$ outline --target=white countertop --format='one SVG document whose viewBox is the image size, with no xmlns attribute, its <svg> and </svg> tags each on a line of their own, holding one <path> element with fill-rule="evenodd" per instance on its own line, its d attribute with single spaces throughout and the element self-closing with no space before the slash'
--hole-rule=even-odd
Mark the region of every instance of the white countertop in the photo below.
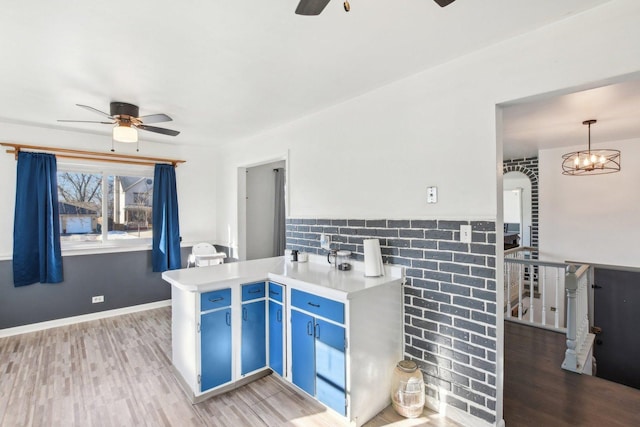
<svg viewBox="0 0 640 427">
<path fill-rule="evenodd" d="M 402 267 L 385 265 L 385 276 L 377 277 L 365 277 L 361 262 L 352 261 L 353 269 L 346 271 L 337 270 L 326 262 L 326 258 L 318 256 L 310 256 L 309 262 L 292 262 L 286 257 L 277 257 L 194 268 L 167 271 L 162 274 L 162 278 L 180 290 L 192 292 L 205 292 L 231 286 L 265 280 L 270 280 L 318 292 L 330 297 L 344 299 L 351 299 L 357 296 L 358 292 L 378 286 L 393 283 L 401 284 L 404 279 L 404 271 Z"/>
</svg>

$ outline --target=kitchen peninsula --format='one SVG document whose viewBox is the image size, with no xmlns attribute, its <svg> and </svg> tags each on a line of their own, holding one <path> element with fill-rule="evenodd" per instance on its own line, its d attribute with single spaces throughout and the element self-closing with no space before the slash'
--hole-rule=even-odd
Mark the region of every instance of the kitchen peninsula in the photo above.
<svg viewBox="0 0 640 427">
<path fill-rule="evenodd" d="M 402 357 L 402 288 L 404 272 L 401 266 L 385 266 L 385 275 L 380 277 L 365 277 L 363 263 L 355 262 L 352 270 L 341 271 L 328 264 L 325 257 L 311 255 L 308 262 L 293 262 L 284 257 L 279 257 L 164 272 L 162 278 L 172 285 L 172 361 L 177 376 L 194 403 L 237 387 L 273 372 L 343 416 L 352 425 L 362 425 L 389 404 L 389 390 L 394 366 Z"/>
</svg>

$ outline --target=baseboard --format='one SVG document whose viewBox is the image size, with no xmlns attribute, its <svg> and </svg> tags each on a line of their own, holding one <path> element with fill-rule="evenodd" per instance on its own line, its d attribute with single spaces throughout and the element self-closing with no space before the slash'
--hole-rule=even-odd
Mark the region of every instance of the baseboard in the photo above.
<svg viewBox="0 0 640 427">
<path fill-rule="evenodd" d="M 117 316 L 120 315 L 143 311 L 169 306 L 171 305 L 171 300 L 164 300 L 155 302 L 126 307 L 81 315 L 25 325 L 11 328 L 0 329 L 0 338 L 44 330 L 57 327 Z"/>
<path fill-rule="evenodd" d="M 450 419 L 464 426 L 483 427 L 491 427 L 499 424 L 493 424 L 459 409 L 447 404 L 445 416 Z"/>
<path fill-rule="evenodd" d="M 192 399 L 192 404 L 197 404 L 202 402 L 212 397 L 220 395 L 232 390 L 234 390 L 265 376 L 273 374 L 270 369 L 264 369 L 260 371 L 243 378 L 232 383 L 194 397 Z"/>
<path fill-rule="evenodd" d="M 490 423 L 467 412 L 450 405 L 443 404 L 435 398 L 426 396 L 425 406 L 430 409 L 463 426 L 484 427 L 500 426 L 500 420 L 495 424 Z M 444 400 L 446 393 L 441 391 Z M 486 411 L 488 409 L 482 409 Z"/>
</svg>

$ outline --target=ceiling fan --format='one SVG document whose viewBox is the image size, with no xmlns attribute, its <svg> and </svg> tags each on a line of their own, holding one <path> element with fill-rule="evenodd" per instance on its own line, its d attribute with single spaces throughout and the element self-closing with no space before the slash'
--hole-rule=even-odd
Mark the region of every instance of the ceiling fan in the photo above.
<svg viewBox="0 0 640 427">
<path fill-rule="evenodd" d="M 295 14 L 312 16 L 313 15 L 319 15 L 323 10 L 329 2 L 331 0 L 300 0 L 295 12 Z M 434 0 L 439 6 L 444 7 L 454 2 L 456 0 Z M 347 13 L 350 9 L 350 6 L 348 0 L 344 0 L 344 8 Z"/>
<path fill-rule="evenodd" d="M 177 136 L 180 132 L 174 130 L 152 126 L 148 126 L 149 123 L 155 123 L 172 121 L 172 118 L 165 114 L 155 114 L 144 116 L 139 116 L 139 107 L 128 103 L 120 102 L 110 102 L 110 115 L 104 112 L 90 106 L 79 104 L 75 104 L 78 106 L 99 114 L 109 119 L 110 121 L 63 120 L 57 122 L 85 123 L 94 123 L 114 125 L 113 132 L 113 139 L 120 142 L 138 142 L 137 129 L 172 136 Z"/>
</svg>

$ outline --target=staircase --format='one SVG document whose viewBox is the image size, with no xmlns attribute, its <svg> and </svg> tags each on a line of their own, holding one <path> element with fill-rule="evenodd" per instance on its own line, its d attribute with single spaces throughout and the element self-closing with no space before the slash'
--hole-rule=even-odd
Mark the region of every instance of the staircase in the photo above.
<svg viewBox="0 0 640 427">
<path fill-rule="evenodd" d="M 607 426 L 612 427 L 637 426 L 640 412 L 640 390 L 588 375 L 580 375 L 561 369 L 559 365 L 565 354 L 564 345 L 567 338 L 564 334 L 546 329 L 530 327 L 514 322 L 505 322 L 504 418 L 507 427 L 534 427 L 542 426 L 565 427 L 585 426 L 594 427 Z"/>
<path fill-rule="evenodd" d="M 560 332 L 566 334 L 566 349 L 562 369 L 591 375 L 594 335 L 590 333 L 591 322 L 589 297 L 590 285 L 594 270 L 588 265 L 576 265 L 563 262 L 544 260 L 536 248 L 520 247 L 505 251 L 504 266 L 504 312 L 505 320 Z"/>
</svg>

